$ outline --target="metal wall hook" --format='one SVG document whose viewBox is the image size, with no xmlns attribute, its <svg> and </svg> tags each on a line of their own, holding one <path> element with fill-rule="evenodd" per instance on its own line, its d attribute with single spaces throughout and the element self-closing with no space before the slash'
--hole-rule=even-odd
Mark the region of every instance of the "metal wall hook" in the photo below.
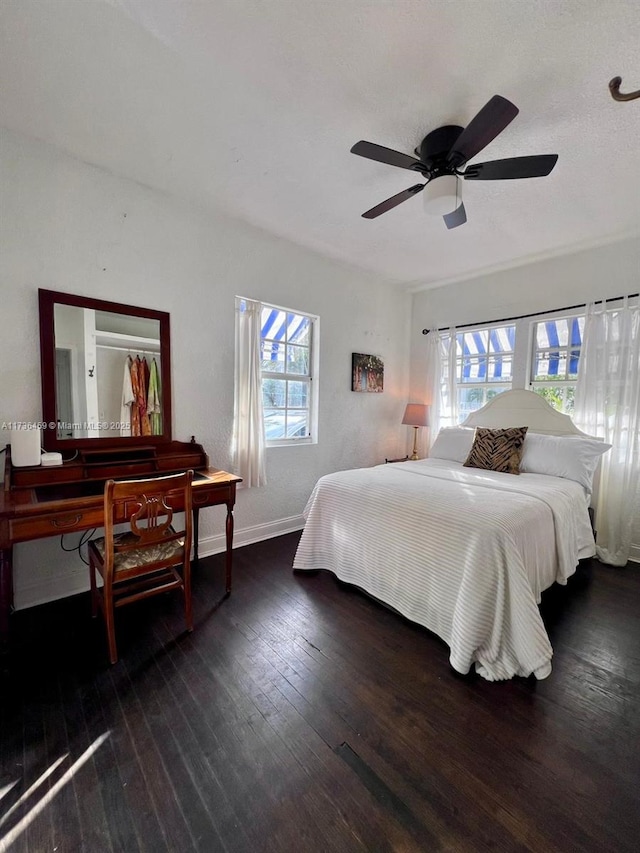
<svg viewBox="0 0 640 853">
<path fill-rule="evenodd" d="M 628 93 L 623 93 L 619 92 L 622 81 L 622 77 L 616 76 L 609 83 L 609 87 L 612 97 L 617 101 L 627 101 L 640 98 L 640 90 Z"/>
</svg>

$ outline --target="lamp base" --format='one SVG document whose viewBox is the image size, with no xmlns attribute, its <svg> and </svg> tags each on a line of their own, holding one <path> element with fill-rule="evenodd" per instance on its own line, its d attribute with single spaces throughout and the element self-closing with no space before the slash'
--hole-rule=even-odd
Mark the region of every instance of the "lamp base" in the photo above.
<svg viewBox="0 0 640 853">
<path fill-rule="evenodd" d="M 413 448 L 411 456 L 409 457 L 411 461 L 415 461 L 419 459 L 417 450 L 418 450 L 417 446 L 418 438 L 418 427 L 414 426 L 414 437 Z"/>
</svg>

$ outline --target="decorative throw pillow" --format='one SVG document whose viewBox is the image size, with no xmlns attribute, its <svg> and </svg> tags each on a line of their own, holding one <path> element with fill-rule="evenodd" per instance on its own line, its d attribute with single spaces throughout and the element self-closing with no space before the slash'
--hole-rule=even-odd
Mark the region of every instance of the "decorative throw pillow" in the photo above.
<svg viewBox="0 0 640 853">
<path fill-rule="evenodd" d="M 524 442 L 528 426 L 502 429 L 477 428 L 473 445 L 463 466 L 491 470 L 505 473 L 520 474 L 520 463 Z"/>
</svg>

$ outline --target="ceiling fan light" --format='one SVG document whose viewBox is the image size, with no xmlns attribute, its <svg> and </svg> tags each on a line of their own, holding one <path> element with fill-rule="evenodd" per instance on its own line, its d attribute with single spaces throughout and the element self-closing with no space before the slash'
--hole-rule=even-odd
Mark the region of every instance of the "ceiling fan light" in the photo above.
<svg viewBox="0 0 640 853">
<path fill-rule="evenodd" d="M 458 186 L 458 179 L 456 175 L 442 175 L 430 181 L 426 186 L 423 192 L 424 210 L 431 215 L 443 215 L 451 213 L 459 206 L 461 196 Z"/>
</svg>

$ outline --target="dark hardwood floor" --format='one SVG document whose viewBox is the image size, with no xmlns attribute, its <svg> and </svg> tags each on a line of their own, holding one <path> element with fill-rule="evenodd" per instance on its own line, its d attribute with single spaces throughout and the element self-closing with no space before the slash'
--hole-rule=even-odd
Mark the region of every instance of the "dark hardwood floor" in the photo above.
<svg viewBox="0 0 640 853">
<path fill-rule="evenodd" d="M 203 560 L 196 573 L 194 595 L 196 626 L 193 635 L 183 635 L 179 596 L 169 595 L 126 608 L 118 614 L 119 664 L 108 667 L 102 622 L 90 620 L 88 595 L 16 613 L 14 620 L 14 650 L 8 671 L 1 676 L 0 851 L 296 851 L 599 851 L 637 851 L 640 829 L 640 567 L 617 570 L 592 562 L 583 566 L 567 587 L 546 592 L 542 608 L 555 651 L 553 672 L 546 681 L 518 679 L 493 685 L 474 675 L 460 677 L 450 668 L 445 643 L 326 574 L 294 574 L 290 568 L 299 533 L 236 550 L 233 595 L 217 606 L 223 591 L 223 556 Z"/>
</svg>

